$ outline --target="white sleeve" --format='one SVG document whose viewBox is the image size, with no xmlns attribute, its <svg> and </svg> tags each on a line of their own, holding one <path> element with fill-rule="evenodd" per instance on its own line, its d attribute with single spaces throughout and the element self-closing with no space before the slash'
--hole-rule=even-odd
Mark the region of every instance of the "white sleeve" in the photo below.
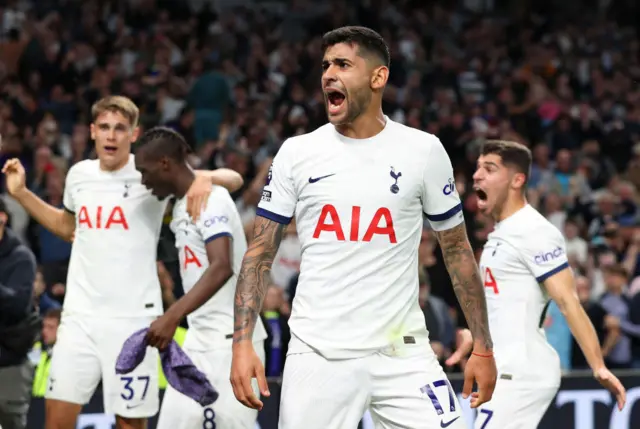
<svg viewBox="0 0 640 429">
<path fill-rule="evenodd" d="M 566 244 L 561 232 L 551 225 L 541 228 L 537 228 L 535 239 L 523 240 L 519 245 L 521 256 L 525 265 L 536 279 L 539 283 L 543 283 L 546 279 L 563 270 L 569 267 L 566 249 Z"/>
<path fill-rule="evenodd" d="M 436 231 L 446 230 L 455 227 L 464 221 L 461 201 L 456 189 L 452 165 L 449 157 L 440 141 L 434 136 L 431 143 L 432 147 L 428 155 L 423 175 L 423 189 L 422 198 L 423 210 L 432 227 Z"/>
<path fill-rule="evenodd" d="M 232 200 L 225 188 L 217 188 L 210 194 L 206 208 L 196 223 L 196 227 L 204 240 L 205 244 L 218 238 L 225 236 L 233 238 L 233 232 L 231 222 L 233 210 L 236 210 Z"/>
<path fill-rule="evenodd" d="M 294 214 L 297 201 L 297 197 L 292 176 L 292 158 L 290 145 L 285 141 L 276 155 L 271 165 L 258 207 L 256 211 L 256 216 L 261 216 L 276 222 L 283 224 L 289 224 Z"/>
<path fill-rule="evenodd" d="M 75 204 L 73 198 L 74 193 L 74 189 L 76 182 L 75 178 L 77 175 L 77 168 L 72 167 L 68 172 L 65 180 L 65 184 L 63 194 L 63 205 L 65 210 L 71 213 L 75 214 L 76 210 Z"/>
</svg>

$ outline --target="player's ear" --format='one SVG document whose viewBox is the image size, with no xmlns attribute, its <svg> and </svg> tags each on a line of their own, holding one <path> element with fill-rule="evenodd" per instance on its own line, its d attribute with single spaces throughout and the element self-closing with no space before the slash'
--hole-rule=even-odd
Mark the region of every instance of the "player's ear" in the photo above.
<svg viewBox="0 0 640 429">
<path fill-rule="evenodd" d="M 162 169 L 162 170 L 166 171 L 170 169 L 170 166 L 171 162 L 167 156 L 162 156 L 160 160 L 160 165 Z"/>
<path fill-rule="evenodd" d="M 387 82 L 389 74 L 389 69 L 385 66 L 379 66 L 374 68 L 372 73 L 370 85 L 373 90 L 382 90 L 385 86 Z"/>
<path fill-rule="evenodd" d="M 96 136 L 96 128 L 94 123 L 91 123 L 90 126 L 90 136 L 92 140 L 95 140 Z"/>
<path fill-rule="evenodd" d="M 140 127 L 135 127 L 132 132 L 132 143 L 135 143 L 138 139 L 140 135 Z"/>
<path fill-rule="evenodd" d="M 511 180 L 512 183 L 512 187 L 517 189 L 521 189 L 525 186 L 526 180 L 526 175 L 522 173 L 518 173 L 516 172 L 513 176 Z"/>
</svg>

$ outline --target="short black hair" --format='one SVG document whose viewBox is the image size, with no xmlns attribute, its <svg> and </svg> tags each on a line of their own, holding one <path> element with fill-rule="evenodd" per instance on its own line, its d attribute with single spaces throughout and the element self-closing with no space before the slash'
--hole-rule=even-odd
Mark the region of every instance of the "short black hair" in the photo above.
<svg viewBox="0 0 640 429">
<path fill-rule="evenodd" d="M 138 146 L 137 151 L 146 150 L 150 150 L 149 154 L 157 158 L 166 156 L 174 160 L 179 163 L 185 162 L 187 154 L 190 152 L 190 148 L 183 136 L 173 129 L 161 126 L 157 126 L 145 131 L 140 137 L 137 144 Z"/>
<path fill-rule="evenodd" d="M 385 67 L 390 67 L 390 54 L 388 46 L 381 35 L 375 31 L 369 28 L 360 26 L 345 26 L 328 32 L 323 36 L 322 43 L 323 52 L 332 46 L 342 43 L 355 45 L 366 54 L 376 57 Z"/>
<path fill-rule="evenodd" d="M 614 264 L 612 265 L 603 267 L 602 271 L 607 274 L 617 275 L 618 276 L 623 277 L 628 279 L 629 275 L 629 274 L 626 268 L 621 264 Z"/>
<path fill-rule="evenodd" d="M 532 155 L 530 149 L 523 144 L 511 141 L 499 140 L 487 140 L 483 146 L 481 152 L 482 156 L 493 154 L 500 156 L 503 164 L 514 169 L 520 173 L 525 174 L 525 186 L 530 176 L 532 160 Z"/>
</svg>

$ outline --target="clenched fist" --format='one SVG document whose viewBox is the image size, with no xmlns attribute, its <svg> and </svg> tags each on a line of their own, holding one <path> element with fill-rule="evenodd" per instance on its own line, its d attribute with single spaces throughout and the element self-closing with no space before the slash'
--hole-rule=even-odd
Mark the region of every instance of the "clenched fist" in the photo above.
<svg viewBox="0 0 640 429">
<path fill-rule="evenodd" d="M 20 193 L 26 189 L 26 175 L 25 170 L 20 161 L 16 158 L 12 158 L 6 162 L 2 170 L 6 177 L 6 185 L 8 193 L 12 196 L 16 197 Z"/>
</svg>

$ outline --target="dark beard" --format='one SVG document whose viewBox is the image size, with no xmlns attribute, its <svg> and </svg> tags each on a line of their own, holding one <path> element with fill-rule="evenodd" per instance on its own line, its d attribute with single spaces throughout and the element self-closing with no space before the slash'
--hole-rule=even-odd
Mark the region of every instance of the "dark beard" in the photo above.
<svg viewBox="0 0 640 429">
<path fill-rule="evenodd" d="M 368 107 L 371 102 L 372 96 L 371 90 L 367 86 L 354 92 L 352 97 L 353 101 L 348 103 L 348 124 L 353 122 L 366 111 Z"/>
</svg>

